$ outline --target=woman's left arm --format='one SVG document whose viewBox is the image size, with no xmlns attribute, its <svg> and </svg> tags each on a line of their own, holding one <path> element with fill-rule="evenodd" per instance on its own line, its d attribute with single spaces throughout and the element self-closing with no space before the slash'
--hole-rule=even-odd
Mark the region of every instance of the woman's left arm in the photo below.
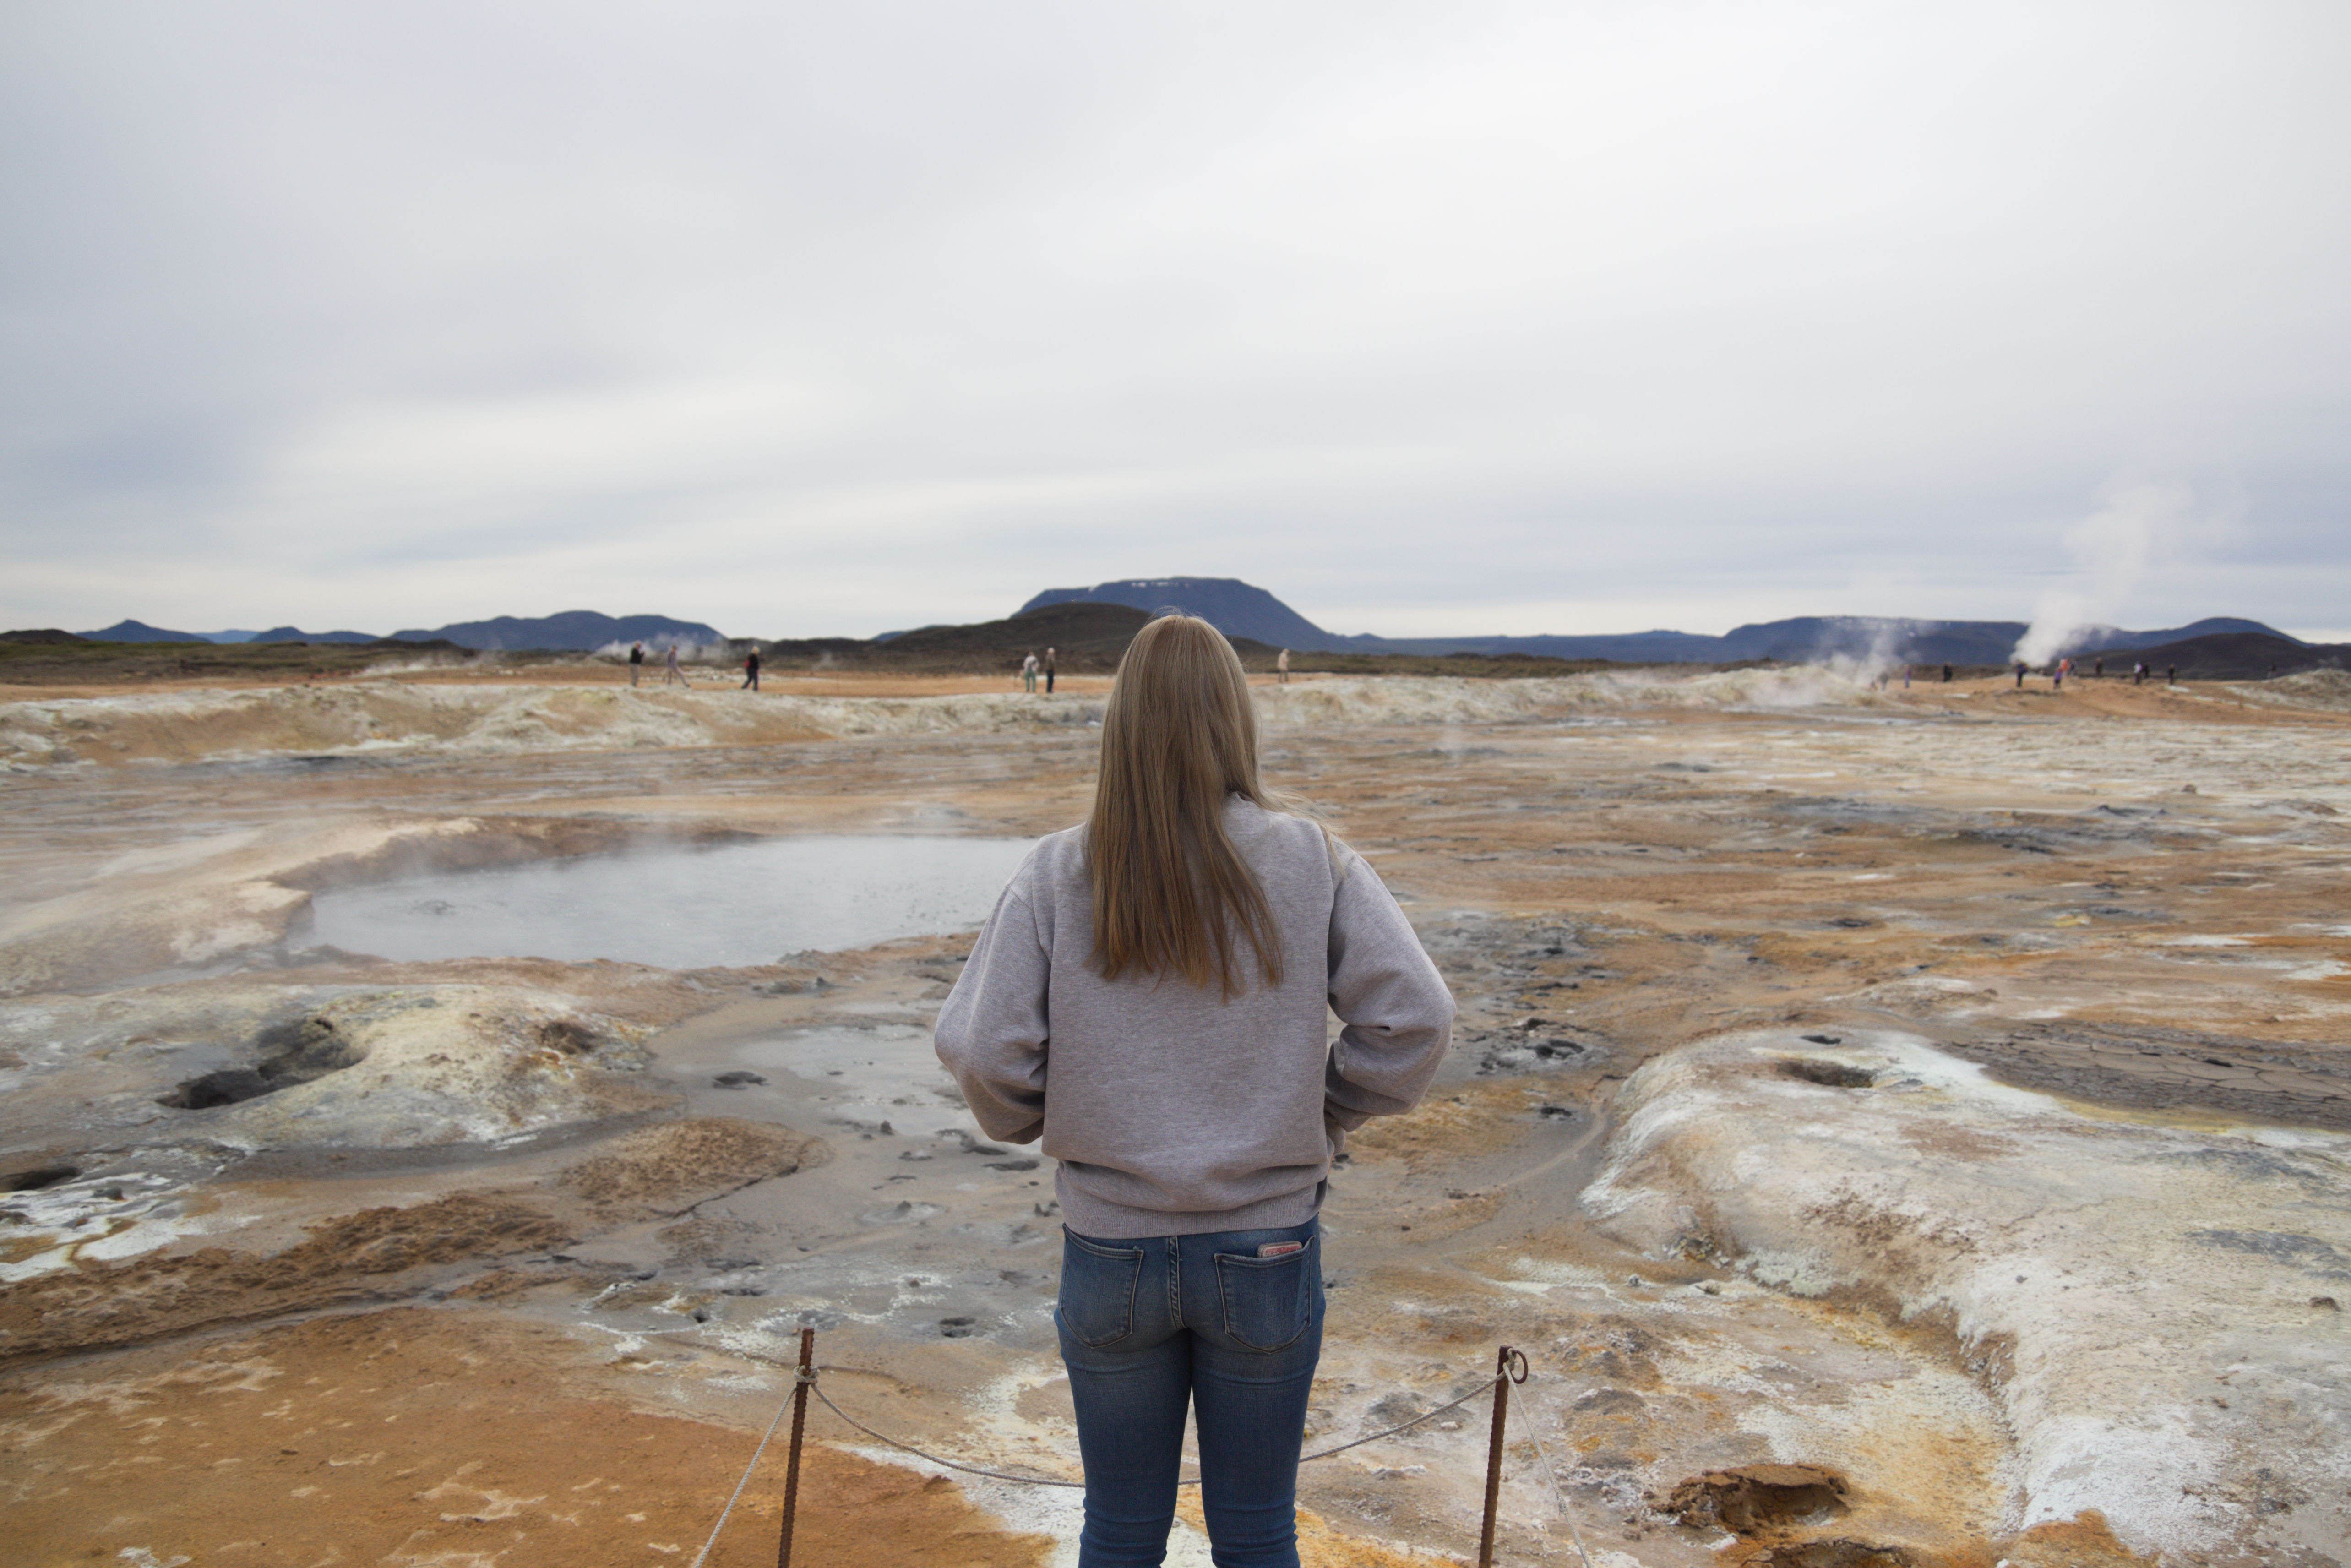
<svg viewBox="0 0 2351 1568">
<path fill-rule="evenodd" d="M 956 1082 L 976 1119 L 988 1136 L 1011 1143 L 1032 1143 L 1043 1131 L 1049 1039 L 1048 1007 L 1050 956 L 1032 910 L 1016 887 L 1008 887 L 998 902 L 942 1009 L 935 1030 L 935 1050 Z"/>
</svg>

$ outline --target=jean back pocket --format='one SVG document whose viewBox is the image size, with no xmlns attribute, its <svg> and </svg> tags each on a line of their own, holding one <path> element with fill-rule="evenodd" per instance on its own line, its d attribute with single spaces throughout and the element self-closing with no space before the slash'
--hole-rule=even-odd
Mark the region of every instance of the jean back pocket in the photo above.
<svg viewBox="0 0 2351 1568">
<path fill-rule="evenodd" d="M 1126 1337 L 1133 1331 L 1135 1297 L 1144 1254 L 1142 1248 L 1119 1247 L 1087 1239 L 1064 1229 L 1065 1244 L 1058 1305 L 1059 1325 L 1073 1338 L 1091 1348 L 1104 1348 Z"/>
<path fill-rule="evenodd" d="M 1284 1350 L 1305 1333 L 1311 1323 L 1319 1283 L 1319 1239 L 1310 1237 L 1303 1249 L 1271 1258 L 1220 1253 L 1214 1258 L 1227 1334 L 1248 1349 L 1263 1352 Z"/>
</svg>

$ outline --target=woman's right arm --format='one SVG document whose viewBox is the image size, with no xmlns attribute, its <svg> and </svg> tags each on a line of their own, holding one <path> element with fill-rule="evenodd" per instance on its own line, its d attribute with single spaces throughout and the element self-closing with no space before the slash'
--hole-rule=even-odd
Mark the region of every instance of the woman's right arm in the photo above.
<svg viewBox="0 0 2351 1568">
<path fill-rule="evenodd" d="M 976 1119 L 989 1137 L 1016 1144 L 1034 1141 L 1042 1134 L 1049 1045 L 1048 1008 L 1050 956 L 1032 909 L 1014 887 L 1008 887 L 988 920 L 940 1013 L 935 1030 L 935 1050 L 956 1081 Z"/>
</svg>

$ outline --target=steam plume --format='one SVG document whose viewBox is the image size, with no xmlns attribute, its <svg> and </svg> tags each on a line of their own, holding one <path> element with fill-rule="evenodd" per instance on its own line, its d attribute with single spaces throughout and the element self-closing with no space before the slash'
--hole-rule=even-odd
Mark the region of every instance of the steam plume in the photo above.
<svg viewBox="0 0 2351 1568">
<path fill-rule="evenodd" d="M 2064 541 L 2074 560 L 2074 583 L 2044 591 L 2038 600 L 2032 622 L 2011 658 L 2038 666 L 2078 646 L 2086 633 L 2107 622 L 2128 599 L 2156 556 L 2183 533 L 2199 510 L 2195 490 L 2184 483 L 2153 481 L 2111 482 L 2103 492 L 2101 507 L 2068 531 Z"/>
</svg>

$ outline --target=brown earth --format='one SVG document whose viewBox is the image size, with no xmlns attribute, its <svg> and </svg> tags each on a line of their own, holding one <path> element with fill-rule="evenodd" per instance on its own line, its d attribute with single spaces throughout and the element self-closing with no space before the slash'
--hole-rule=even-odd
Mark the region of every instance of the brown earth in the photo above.
<svg viewBox="0 0 2351 1568">
<path fill-rule="evenodd" d="M 1364 725 L 1269 730 L 1269 779 L 1306 795 L 1399 893 L 1463 1005 L 1457 1053 L 1423 1113 L 1364 1130 L 1332 1186 L 1332 1329 L 1314 1420 L 1337 1441 L 1373 1428 L 1382 1401 L 1447 1398 L 1508 1339 L 1535 1364 L 1531 1413 L 1594 1546 L 1664 1568 L 1724 1560 L 1642 1500 L 1691 1479 L 1781 1463 L 1761 1424 L 1821 1413 L 1787 1443 L 1848 1487 L 1849 1514 L 1749 1542 L 1746 1561 L 2051 1567 L 2139 1562 L 2094 1514 L 2011 1537 L 1998 1523 L 2003 1435 L 1969 1399 L 1999 1384 L 1996 1350 L 1853 1293 L 1815 1301 L 1759 1290 L 1707 1252 L 1702 1212 L 1681 1257 L 1639 1257 L 1593 1233 L 1575 1207 L 1601 1149 L 1613 1088 L 1644 1063 L 1716 1030 L 1768 1023 L 1799 1040 L 1895 1027 L 2110 1116 L 2341 1128 L 2351 1041 L 2345 714 L 2109 681 L 2019 694 L 2000 682 L 1921 686 L 1866 714 L 1690 709 L 1481 725 Z M 893 1134 L 848 1121 L 777 1068 L 791 1041 L 926 1030 L 968 939 L 941 936 L 742 971 L 488 958 L 407 966 L 331 953 L 215 976 L 93 976 L 81 992 L 24 997 L 5 1050 L 57 1113 L 22 1131 L 19 1166 L 107 1169 L 154 1125 L 76 1123 L 88 1105 L 152 1114 L 141 1041 L 183 1040 L 152 1020 L 239 987 L 423 998 L 452 984 L 562 998 L 647 1035 L 633 1128 L 583 1126 L 563 1152 L 432 1177 L 485 1187 L 423 1201 L 408 1167 L 281 1175 L 329 1213 L 298 1239 L 252 1231 L 254 1252 L 202 1237 L 0 1287 L 0 1330 L 19 1363 L 0 1385 L 17 1472 L 45 1562 L 143 1547 L 158 1560 L 318 1562 L 331 1543 L 312 1501 L 358 1485 L 347 1561 L 549 1561 L 574 1512 L 692 1552 L 780 1392 L 769 1365 L 790 1322 L 820 1322 L 841 1396 L 898 1434 L 983 1462 L 1003 1448 L 1067 1465 L 1066 1397 L 1052 1388 L 1050 1171 L 929 1137 L 938 1122 L 893 1109 Z M 766 746 L 373 760 L 308 771 L 112 767 L 6 779 L 0 860 L 22 900 L 157 894 L 100 867 L 278 822 L 478 822 L 481 862 L 602 844 L 633 832 L 1050 831 L 1083 813 L 1092 740 L 1083 731 L 797 739 Z M 1309 1467 L 1313 1563 L 1402 1563 L 1475 1537 L 1481 1418 Z M 818 1471 L 860 1561 L 1041 1563 L 1041 1542 L 1001 1525 L 1001 1500 L 829 1449 Z M 1513 1449 L 1505 1561 L 1573 1563 L 1530 1450 Z M 782 689 L 854 696 L 1004 690 L 1001 680 L 769 676 Z M 1923 1176 L 2010 1157 L 1999 1137 L 1925 1125 L 1908 1138 Z M 89 1057 L 52 1069 L 53 1018 L 110 1008 Z M 333 859 L 266 869 L 277 887 L 313 887 L 381 867 Z M 255 1213 L 251 1168 L 192 1184 L 225 1218 Z M 501 683 L 609 685 L 622 671 L 501 670 Z M 372 1429 L 431 1433 L 376 1464 L 346 1464 Z M 446 1307 L 301 1322 L 303 1314 L 440 1293 Z M 613 1491 L 568 1506 L 557 1475 L 576 1456 Z M 901 1520 L 956 1555 L 893 1556 Z M 534 1071 L 574 1074 L 586 1056 L 551 1040 Z M 351 1448 L 267 1441 L 298 1419 Z M 728 1092 L 712 1075 L 747 1063 L 777 1082 Z M 259 1396 L 319 1389 L 317 1420 Z"/>
<path fill-rule="evenodd" d="M 732 1118 L 697 1118 L 643 1128 L 615 1139 L 609 1149 L 564 1171 L 560 1185 L 592 1204 L 607 1222 L 626 1218 L 677 1217 L 708 1200 L 755 1183 L 788 1176 L 825 1155 L 824 1144 L 781 1128 Z"/>
<path fill-rule="evenodd" d="M 307 1239 L 273 1254 L 258 1256 L 215 1246 L 187 1253 L 82 1266 L 27 1281 L 0 1293 L 0 1360 L 11 1361 L 99 1346 L 153 1341 L 204 1327 L 413 1293 L 417 1287 L 397 1277 L 433 1266 L 547 1249 L 570 1239 L 565 1228 L 541 1210 L 517 1201 L 460 1195 L 413 1208 L 369 1208 L 312 1227 Z"/>
<path fill-rule="evenodd" d="M 371 1563 L 552 1568 L 689 1560 L 700 1549 L 759 1440 L 747 1400 L 726 1398 L 740 1427 L 664 1408 L 656 1363 L 642 1360 L 583 1379 L 579 1343 L 560 1333 L 486 1313 L 409 1311 L 318 1319 L 255 1333 L 127 1354 L 56 1376 L 0 1378 L 0 1439 L 12 1562 L 40 1568 L 116 1561 L 276 1565 Z M 1035 1568 L 1049 1543 L 1004 1531 L 961 1500 L 955 1487 L 820 1446 L 810 1450 L 798 1497 L 793 1560 L 810 1568 Z M 708 1563 L 725 1568 L 773 1563 L 780 1518 L 783 1443 L 777 1441 L 737 1504 Z"/>
</svg>

